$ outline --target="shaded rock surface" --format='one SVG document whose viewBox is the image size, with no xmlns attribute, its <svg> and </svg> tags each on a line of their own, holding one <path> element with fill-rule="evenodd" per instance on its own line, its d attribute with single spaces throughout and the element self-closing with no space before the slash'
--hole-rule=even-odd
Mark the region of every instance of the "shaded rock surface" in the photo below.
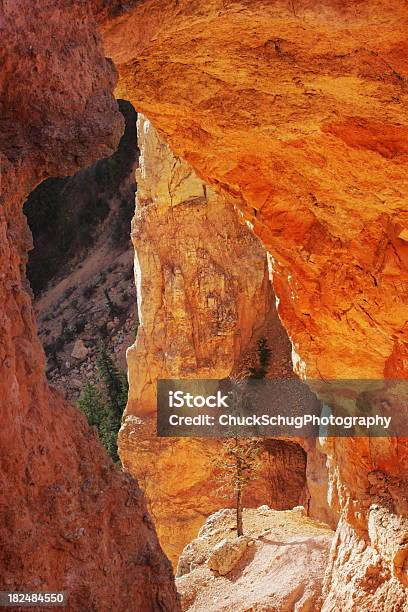
<svg viewBox="0 0 408 612">
<path fill-rule="evenodd" d="M 121 117 L 111 93 L 115 80 L 113 65 L 104 58 L 100 41 L 94 30 L 88 4 L 66 0 L 29 3 L 18 1 L 1 3 L 0 94 L 1 121 L 0 138 L 0 305 L 1 428 L 0 433 L 0 576 L 1 590 L 67 591 L 71 610 L 178 610 L 178 604 L 171 567 L 161 550 L 141 491 L 134 480 L 112 465 L 84 417 L 47 386 L 44 354 L 38 339 L 29 290 L 25 277 L 26 254 L 32 243 L 22 206 L 30 191 L 47 176 L 70 174 L 101 156 L 110 154 L 117 145 L 122 127 Z"/>
<path fill-rule="evenodd" d="M 69 401 L 77 400 L 86 382 L 96 381 L 98 374 L 96 361 L 101 343 L 105 345 L 120 368 L 126 371 L 126 350 L 134 340 L 138 324 L 133 267 L 133 251 L 130 239 L 130 222 L 133 215 L 136 185 L 134 175 L 138 160 L 136 125 L 137 114 L 128 102 L 118 100 L 119 108 L 125 119 L 125 131 L 114 154 L 64 179 L 49 179 L 40 184 L 30 195 L 24 206 L 33 236 L 34 247 L 29 256 L 27 274 L 36 299 L 35 304 L 40 336 L 47 358 L 47 378 Z M 86 349 L 73 356 L 75 342 L 82 342 Z"/>
<path fill-rule="evenodd" d="M 29 254 L 27 274 L 36 299 L 84 264 L 84 260 L 89 254 L 100 248 L 102 242 L 114 252 L 131 247 L 129 232 L 129 225 L 134 212 L 135 185 L 134 174 L 138 158 L 136 126 L 137 115 L 131 104 L 123 100 L 118 100 L 118 106 L 125 123 L 124 132 L 117 148 L 111 156 L 97 161 L 90 166 L 81 169 L 72 176 L 46 179 L 32 191 L 24 205 L 24 211 L 27 216 L 33 236 L 34 249 Z"/>
</svg>

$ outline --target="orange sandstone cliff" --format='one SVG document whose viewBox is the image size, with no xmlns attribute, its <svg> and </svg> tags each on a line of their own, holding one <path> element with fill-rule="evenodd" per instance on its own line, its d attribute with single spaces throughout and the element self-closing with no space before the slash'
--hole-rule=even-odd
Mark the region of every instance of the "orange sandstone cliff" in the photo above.
<svg viewBox="0 0 408 612">
<path fill-rule="evenodd" d="M 274 287 L 279 303 L 279 314 L 293 344 L 296 372 L 308 378 L 407 378 L 407 260 L 408 126 L 407 83 L 408 71 L 407 4 L 402 0 L 347 1 L 197 0 L 148 0 L 130 4 L 109 21 L 100 13 L 106 52 L 113 58 L 119 73 L 117 94 L 128 99 L 147 116 L 176 155 L 184 159 L 208 185 L 240 209 L 270 253 Z M 349 440 L 334 439 L 325 443 L 329 464 L 330 502 L 341 515 L 326 581 L 323 608 L 402 610 L 407 601 L 408 549 L 408 523 L 406 501 L 408 445 L 405 439 Z"/>
</svg>

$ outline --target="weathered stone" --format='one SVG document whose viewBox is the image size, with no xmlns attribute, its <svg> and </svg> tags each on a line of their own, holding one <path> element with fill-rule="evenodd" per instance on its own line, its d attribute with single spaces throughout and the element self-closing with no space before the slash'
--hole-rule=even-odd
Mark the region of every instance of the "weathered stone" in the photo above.
<svg viewBox="0 0 408 612">
<path fill-rule="evenodd" d="M 258 338 L 265 337 L 271 350 L 270 376 L 291 376 L 290 344 L 276 314 L 274 297 L 269 280 L 265 253 L 244 223 L 240 224 L 233 207 L 202 182 L 187 164 L 174 156 L 144 116 L 139 116 L 140 167 L 137 173 L 137 208 L 132 227 L 132 238 L 135 246 L 138 299 L 140 325 L 135 345 L 128 350 L 129 380 L 129 400 L 119 439 L 120 454 L 123 466 L 139 479 L 146 491 L 162 545 L 175 565 L 182 549 L 195 535 L 206 517 L 227 502 L 234 503 L 231 495 L 223 498 L 214 482 L 216 467 L 214 461 L 221 445 L 217 440 L 161 439 L 156 436 L 156 383 L 159 378 L 223 378 L 231 373 L 245 371 L 252 362 Z M 306 501 L 305 472 L 306 456 L 297 445 L 283 442 L 266 447 L 260 458 L 262 464 L 261 477 L 247 489 L 245 503 L 256 506 L 266 501 L 278 508 L 285 509 Z M 327 474 L 322 460 L 319 470 L 323 495 L 316 501 L 316 490 L 310 482 L 310 511 L 325 519 Z M 311 464 L 317 467 L 313 453 L 315 441 L 302 441 L 308 448 Z M 144 425 L 130 420 L 131 416 L 143 417 Z"/>
<path fill-rule="evenodd" d="M 75 342 L 73 349 L 71 353 L 71 356 L 76 359 L 82 360 L 86 358 L 88 354 L 89 350 L 85 345 L 82 339 L 77 339 Z"/>
<path fill-rule="evenodd" d="M 119 72 L 118 94 L 131 100 L 146 114 L 175 153 L 186 159 L 205 181 L 240 207 L 273 257 L 274 286 L 279 298 L 279 310 L 299 358 L 297 368 L 311 377 L 382 377 L 388 360 L 395 359 L 394 374 L 408 372 L 404 349 L 407 337 L 405 296 L 407 291 L 406 261 L 408 245 L 399 236 L 408 222 L 406 207 L 408 111 L 406 81 L 408 42 L 405 29 L 408 17 L 405 0 L 375 0 L 374 4 L 324 0 L 323 4 L 304 0 L 269 2 L 262 0 L 239 0 L 233 3 L 216 0 L 179 0 L 146 0 L 138 3 L 132 12 L 102 27 L 107 51 L 115 61 Z"/>
<path fill-rule="evenodd" d="M 233 569 L 244 554 L 248 546 L 252 543 L 250 539 L 245 536 L 241 536 L 233 539 L 223 539 L 214 547 L 207 561 L 207 564 L 210 570 L 214 571 L 223 576 L 228 574 Z"/>
<path fill-rule="evenodd" d="M 4 405 L 2 487 L 12 489 L 1 525 L 10 548 L 3 551 L 4 581 L 27 585 L 40 574 L 45 587 L 68 573 L 73 580 L 77 607 L 89 607 L 95 599 L 101 607 L 125 606 L 123 584 L 132 584 L 132 604 L 175 605 L 169 570 L 159 571 L 161 589 L 147 591 L 137 569 L 130 576 L 128 559 L 152 559 L 140 546 L 139 528 L 145 513 L 121 512 L 123 550 L 112 563 L 112 550 L 105 545 L 106 560 L 99 566 L 94 544 L 101 541 L 94 518 L 102 507 L 101 525 L 112 525 L 110 509 L 122 490 L 113 476 L 97 509 L 91 495 L 80 493 L 84 474 L 92 476 L 96 454 L 104 462 L 83 421 L 45 386 L 43 355 L 35 335 L 32 311 L 22 272 L 30 239 L 21 210 L 22 198 L 46 176 L 69 173 L 110 151 L 119 134 L 119 121 L 110 92 L 115 75 L 104 57 L 88 11 L 94 7 L 103 25 L 106 48 L 120 70 L 119 92 L 150 118 L 177 155 L 188 161 L 202 179 L 237 205 L 270 252 L 280 314 L 291 337 L 298 371 L 310 377 L 407 377 L 406 276 L 407 112 L 407 13 L 405 0 L 364 2 L 329 0 L 317 3 L 306 0 L 267 2 L 263 0 L 149 0 L 127 3 L 55 1 L 25 3 L 19 0 L 2 5 L 0 162 L 1 166 L 0 251 L 3 273 L 0 279 L 2 388 Z M 331 501 L 342 513 L 325 592 L 326 608 L 403 609 L 406 603 L 404 548 L 398 537 L 391 545 L 370 512 L 374 498 L 399 530 L 404 527 L 408 456 L 406 440 L 328 440 L 324 446 L 330 463 Z M 54 541 L 57 525 L 63 535 L 84 527 L 83 545 L 87 563 Z M 63 514 L 53 502 L 53 529 L 41 515 L 46 503 L 44 491 L 56 481 L 63 492 Z M 178 269 L 164 267 L 175 313 L 184 284 Z M 68 505 L 78 525 L 62 529 Z M 376 470 L 384 474 L 381 490 L 368 477 Z M 118 530 L 106 531 L 104 542 L 117 544 Z M 105 582 L 102 569 L 108 564 L 118 573 Z M 119 480 L 123 490 L 130 491 L 126 478 Z M 101 583 L 111 592 L 99 596 Z M 181 329 L 189 322 L 177 317 Z"/>
<path fill-rule="evenodd" d="M 263 509 L 244 509 L 243 516 L 246 537 L 251 543 L 250 550 L 243 544 L 243 556 L 235 563 L 235 551 L 232 551 L 232 563 L 225 564 L 231 553 L 231 549 L 238 541 L 230 536 L 236 522 L 235 511 L 231 509 L 222 510 L 209 517 L 198 535 L 184 550 L 181 556 L 176 581 L 181 597 L 183 610 L 194 612 L 205 610 L 212 612 L 236 610 L 242 612 L 250 610 L 298 611 L 313 612 L 321 609 L 321 595 L 324 572 L 329 558 L 330 545 L 334 534 L 327 527 L 304 516 L 299 512 L 280 512 Z M 214 555 L 214 567 L 224 572 L 231 568 L 229 572 L 223 575 L 208 567 Z"/>
<path fill-rule="evenodd" d="M 119 69 L 118 94 L 129 98 L 146 114 L 175 153 L 190 163 L 201 178 L 239 208 L 271 254 L 271 268 L 280 314 L 293 344 L 296 370 L 304 376 L 322 378 L 408 378 L 407 309 L 407 213 L 408 173 L 407 8 L 404 0 L 364 2 L 329 0 L 317 3 L 306 0 L 267 2 L 260 0 L 219 1 L 147 0 L 137 3 L 131 12 L 101 26 L 107 50 Z M 391 579 L 393 567 L 386 551 L 379 545 L 381 573 L 376 565 L 372 571 L 382 578 L 383 588 L 351 593 L 347 576 L 364 571 L 365 558 L 353 553 L 368 543 L 369 473 L 379 469 L 404 490 L 408 472 L 408 441 L 401 439 L 331 439 L 323 445 L 329 459 L 331 504 L 342 513 L 335 563 L 328 579 L 327 606 L 380 609 L 388 596 L 390 605 L 403 607 L 407 599 L 404 580 Z M 397 490 L 385 499 L 404 519 L 408 516 Z"/>
</svg>

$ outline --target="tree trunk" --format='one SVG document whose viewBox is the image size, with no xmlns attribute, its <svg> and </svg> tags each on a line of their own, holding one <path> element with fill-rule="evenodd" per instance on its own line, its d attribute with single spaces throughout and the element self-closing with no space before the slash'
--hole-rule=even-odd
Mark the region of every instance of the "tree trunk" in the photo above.
<svg viewBox="0 0 408 612">
<path fill-rule="evenodd" d="M 242 536 L 243 534 L 243 528 L 242 507 L 242 491 L 240 487 L 237 491 L 236 504 L 236 508 L 237 530 L 237 536 Z"/>
</svg>

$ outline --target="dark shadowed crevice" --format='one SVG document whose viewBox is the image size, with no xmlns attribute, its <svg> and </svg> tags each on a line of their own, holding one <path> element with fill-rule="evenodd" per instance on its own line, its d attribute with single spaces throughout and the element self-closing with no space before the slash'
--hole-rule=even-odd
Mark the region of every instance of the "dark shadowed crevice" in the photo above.
<svg viewBox="0 0 408 612">
<path fill-rule="evenodd" d="M 136 112 L 128 101 L 119 100 L 118 104 L 125 120 L 125 130 L 117 150 L 111 157 L 100 160 L 70 177 L 48 179 L 42 183 L 31 193 L 24 206 L 24 211 L 28 219 L 34 242 L 34 247 L 29 256 L 27 275 L 36 298 L 46 288 L 47 284 L 65 276 L 72 267 L 80 262 L 101 236 L 101 225 L 108 217 L 109 221 L 109 231 L 105 237 L 113 248 L 130 248 L 129 229 L 134 210 L 135 185 L 134 172 L 138 160 L 139 152 L 137 147 Z"/>
<path fill-rule="evenodd" d="M 265 477 L 267 488 L 269 495 L 267 502 L 270 507 L 277 510 L 286 510 L 304 504 L 306 496 L 306 474 L 307 454 L 298 444 L 287 441 L 270 439 L 264 440 L 264 447 L 267 453 L 266 462 Z"/>
</svg>

